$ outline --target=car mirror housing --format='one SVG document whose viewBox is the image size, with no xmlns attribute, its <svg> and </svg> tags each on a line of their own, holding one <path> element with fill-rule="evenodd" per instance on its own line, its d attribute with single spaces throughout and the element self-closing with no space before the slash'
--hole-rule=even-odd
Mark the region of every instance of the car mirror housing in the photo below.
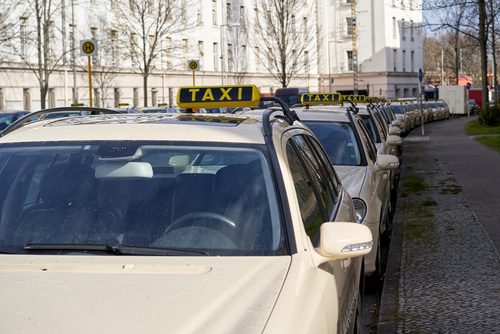
<svg viewBox="0 0 500 334">
<path fill-rule="evenodd" d="M 382 154 L 378 154 L 377 159 L 376 166 L 378 170 L 388 170 L 395 169 L 399 167 L 399 160 L 396 156 L 392 155 Z"/>
<path fill-rule="evenodd" d="M 368 227 L 361 224 L 346 222 L 328 222 L 321 225 L 319 254 L 329 259 L 344 259 L 366 255 L 371 251 L 373 243 L 372 235 Z"/>
<path fill-rule="evenodd" d="M 393 135 L 389 135 L 387 138 L 387 142 L 386 140 L 387 145 L 396 146 L 398 146 L 402 144 L 402 140 L 400 136 Z"/>
<path fill-rule="evenodd" d="M 401 134 L 401 130 L 398 126 L 392 125 L 389 128 L 389 135 L 394 135 L 399 136 Z"/>
</svg>

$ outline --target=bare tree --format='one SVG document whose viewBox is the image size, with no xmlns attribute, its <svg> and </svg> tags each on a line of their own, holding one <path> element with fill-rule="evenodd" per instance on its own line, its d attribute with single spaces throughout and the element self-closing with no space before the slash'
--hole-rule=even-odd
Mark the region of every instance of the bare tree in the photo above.
<svg viewBox="0 0 500 334">
<path fill-rule="evenodd" d="M 188 6 L 185 0 L 121 0 L 117 2 L 117 24 L 123 32 L 121 35 L 122 44 L 126 45 L 126 52 L 125 56 L 132 61 L 132 65 L 135 66 L 143 77 L 143 84 L 144 106 L 148 106 L 148 79 L 154 67 L 154 62 L 159 55 L 162 49 L 162 43 L 169 35 L 186 29 L 188 22 L 187 13 L 186 11 Z"/>
<path fill-rule="evenodd" d="M 58 0 L 35 0 L 32 2 L 26 2 L 27 6 L 19 11 L 23 13 L 18 24 L 14 28 L 19 35 L 20 39 L 10 39 L 10 45 L 12 50 L 20 59 L 22 63 L 34 73 L 39 83 L 41 109 L 45 109 L 50 77 L 62 64 L 63 55 L 70 50 L 61 50 L 61 52 L 56 52 L 56 44 L 58 31 L 54 20 L 58 15 L 61 8 L 61 2 Z"/>
<path fill-rule="evenodd" d="M 280 83 L 282 87 L 287 87 L 292 79 L 302 70 L 309 71 L 309 67 L 316 52 L 314 42 L 317 36 L 314 23 L 316 14 L 315 3 L 311 1 L 295 0 L 258 0 L 258 13 L 255 18 L 255 33 L 257 37 L 254 42 L 256 46 L 254 50 L 259 50 L 255 55 L 276 81 Z"/>
<path fill-rule="evenodd" d="M 5 44 L 13 38 L 15 37 L 15 33 L 14 26 L 15 26 L 13 18 L 15 13 L 15 6 L 14 2 L 8 2 L 0 4 L 0 47 Z"/>
</svg>

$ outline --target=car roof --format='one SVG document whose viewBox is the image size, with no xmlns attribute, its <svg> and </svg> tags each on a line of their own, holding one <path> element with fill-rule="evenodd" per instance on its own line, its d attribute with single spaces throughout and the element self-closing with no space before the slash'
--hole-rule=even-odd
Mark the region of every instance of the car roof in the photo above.
<svg viewBox="0 0 500 334">
<path fill-rule="evenodd" d="M 297 114 L 302 121 L 327 121 L 346 122 L 350 122 L 349 117 L 346 112 L 347 106 L 312 106 L 308 109 L 304 107 L 294 108 Z"/>
<path fill-rule="evenodd" d="M 249 143 L 260 144 L 265 143 L 262 128 L 262 117 L 245 115 L 221 114 L 115 114 L 72 117 L 38 121 L 29 123 L 1 138 L 0 143 L 55 141 L 123 140 L 158 140 L 181 141 L 220 142 Z"/>
</svg>

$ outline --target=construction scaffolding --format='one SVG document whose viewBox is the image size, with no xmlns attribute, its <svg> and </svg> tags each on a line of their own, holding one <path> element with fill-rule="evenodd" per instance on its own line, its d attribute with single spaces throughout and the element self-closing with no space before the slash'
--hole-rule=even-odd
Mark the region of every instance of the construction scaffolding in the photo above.
<svg viewBox="0 0 500 334">
<path fill-rule="evenodd" d="M 351 3 L 352 26 L 352 59 L 353 81 L 353 92 L 356 96 L 358 93 L 358 84 L 359 80 L 358 75 L 359 75 L 358 70 L 359 72 L 358 60 L 357 37 L 357 19 L 356 6 L 357 0 L 352 0 Z"/>
</svg>

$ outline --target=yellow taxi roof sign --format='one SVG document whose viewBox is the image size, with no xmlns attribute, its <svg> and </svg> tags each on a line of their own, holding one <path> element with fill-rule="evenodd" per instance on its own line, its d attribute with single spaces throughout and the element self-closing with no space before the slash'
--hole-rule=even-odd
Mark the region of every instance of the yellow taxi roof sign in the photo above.
<svg viewBox="0 0 500 334">
<path fill-rule="evenodd" d="M 301 95 L 301 103 L 305 105 L 316 105 L 321 104 L 325 105 L 338 104 L 342 103 L 342 98 L 341 94 L 337 93 L 305 93 Z"/>
<path fill-rule="evenodd" d="M 259 105 L 260 101 L 260 94 L 258 88 L 254 85 L 228 85 L 224 86 L 202 86 L 180 87 L 177 94 L 177 103 L 179 107 L 188 109 L 191 108 L 202 108 L 245 107 L 255 107 Z"/>
<path fill-rule="evenodd" d="M 355 103 L 361 103 L 366 102 L 366 96 L 364 95 L 342 95 L 342 100 L 345 101 L 349 101 Z"/>
</svg>

